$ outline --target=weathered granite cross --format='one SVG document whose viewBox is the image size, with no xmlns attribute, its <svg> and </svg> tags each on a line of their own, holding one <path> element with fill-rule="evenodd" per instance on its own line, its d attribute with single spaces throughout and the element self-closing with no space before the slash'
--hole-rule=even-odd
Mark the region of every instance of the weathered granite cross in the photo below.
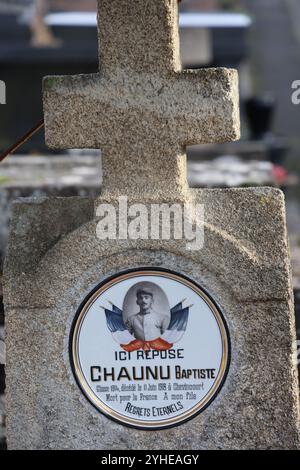
<svg viewBox="0 0 300 470">
<path fill-rule="evenodd" d="M 103 194 L 147 194 L 164 199 L 170 191 L 174 196 L 174 186 L 180 195 L 187 189 L 185 149 L 187 145 L 235 140 L 239 135 L 238 90 L 237 72 L 223 68 L 182 71 L 179 52 L 178 13 L 177 0 L 98 0 L 99 34 L 101 54 L 99 73 L 89 75 L 46 77 L 44 84 L 44 106 L 46 141 L 51 148 L 101 148 L 103 157 Z"/>
<path fill-rule="evenodd" d="M 299 396 L 296 364 L 292 346 L 295 342 L 292 288 L 283 194 L 276 188 L 187 189 L 184 148 L 189 144 L 233 139 L 238 136 L 237 78 L 235 72 L 222 69 L 182 72 L 180 68 L 177 29 L 177 0 L 102 0 L 99 8 L 101 20 L 100 33 L 102 56 L 100 73 L 90 76 L 48 78 L 45 82 L 45 117 L 47 143 L 54 147 L 102 147 L 104 160 L 104 189 L 96 204 L 108 201 L 118 206 L 117 195 L 128 196 L 130 205 L 136 199 L 148 206 L 156 199 L 155 203 L 194 200 L 205 207 L 205 244 L 202 250 L 187 250 L 185 239 L 168 239 L 158 236 L 135 240 L 132 236 L 98 241 L 94 198 L 45 198 L 21 199 L 13 205 L 9 246 L 5 265 L 4 288 L 6 335 L 6 392 L 7 436 L 9 449 L 88 449 L 92 450 L 161 449 L 300 449 Z M 187 278 L 206 289 L 222 310 L 232 345 L 228 377 L 214 402 L 190 422 L 179 427 L 149 432 L 126 428 L 98 413 L 76 385 L 70 361 L 70 346 L 76 312 L 101 281 L 106 286 L 122 274 L 144 267 L 167 270 Z M 211 338 L 208 322 L 200 338 Z M 99 363 L 104 365 L 109 355 L 98 353 Z M 118 305 L 122 305 L 122 288 L 118 288 Z M 191 317 L 190 324 L 197 328 L 198 323 Z M 132 217 L 124 214 L 126 224 Z M 106 340 L 100 347 L 110 347 Z"/>
</svg>

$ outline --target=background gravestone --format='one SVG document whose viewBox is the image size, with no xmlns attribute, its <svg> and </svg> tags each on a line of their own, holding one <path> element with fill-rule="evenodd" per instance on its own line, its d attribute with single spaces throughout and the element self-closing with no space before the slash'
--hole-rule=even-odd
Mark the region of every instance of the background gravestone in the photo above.
<svg viewBox="0 0 300 470">
<path fill-rule="evenodd" d="M 237 80 L 234 72 L 223 69 L 181 73 L 176 32 L 176 2 L 145 0 L 104 0 L 99 2 L 103 51 L 101 75 L 47 79 L 45 85 L 45 113 L 47 142 L 54 146 L 103 147 L 104 190 L 98 200 L 81 198 L 22 200 L 15 202 L 5 276 L 5 290 L 7 350 L 7 384 L 8 444 L 10 448 L 43 449 L 130 449 L 295 448 L 299 446 L 297 377 L 292 348 L 295 335 L 283 193 L 269 188 L 218 190 L 191 190 L 187 187 L 184 148 L 186 144 L 238 138 Z M 153 433 L 125 427 L 110 420 L 93 408 L 76 383 L 70 364 L 69 341 L 73 321 L 80 304 L 99 283 L 119 272 L 142 267 L 165 268 L 186 276 L 205 288 L 221 308 L 228 326 L 231 342 L 231 362 L 226 380 L 218 396 L 205 410 L 190 422 L 173 428 Z M 129 202 L 182 202 L 191 201 L 203 204 L 205 211 L 205 247 L 199 251 L 186 251 L 186 240 L 99 240 L 96 236 L 97 218 L 93 217 L 95 204 L 109 201 L 117 205 L 118 195 L 129 195 Z"/>
</svg>

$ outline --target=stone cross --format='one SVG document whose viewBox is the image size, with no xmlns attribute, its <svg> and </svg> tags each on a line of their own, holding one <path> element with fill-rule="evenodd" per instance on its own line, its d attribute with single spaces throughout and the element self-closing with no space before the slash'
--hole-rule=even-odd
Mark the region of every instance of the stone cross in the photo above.
<svg viewBox="0 0 300 470">
<path fill-rule="evenodd" d="M 13 449 L 174 449 L 300 449 L 299 394 L 293 346 L 295 339 L 292 287 L 283 195 L 277 188 L 187 189 L 184 151 L 187 145 L 238 138 L 237 73 L 223 69 L 180 71 L 177 22 L 177 0 L 102 0 L 99 4 L 101 59 L 100 72 L 93 75 L 70 77 L 52 77 L 45 80 L 44 103 L 47 144 L 54 148 L 95 147 L 103 150 L 104 180 L 100 199 L 82 197 L 21 199 L 14 204 L 10 227 L 10 238 L 4 272 L 4 290 L 6 333 L 6 399 L 8 448 Z M 221 308 L 228 327 L 231 345 L 230 367 L 222 389 L 214 401 L 190 422 L 161 431 L 145 432 L 118 424 L 94 408 L 77 385 L 71 366 L 70 349 L 73 322 L 83 301 L 99 284 L 128 271 L 147 267 L 175 272 L 203 287 Z M 98 240 L 95 206 L 104 199 L 116 207 L 118 194 L 128 196 L 130 204 L 136 199 L 147 206 L 159 202 L 184 202 L 189 199 L 205 207 L 205 244 L 202 250 L 186 250 L 186 240 L 157 238 Z"/>
<path fill-rule="evenodd" d="M 182 71 L 179 51 L 178 14 L 177 0 L 98 0 L 98 24 L 101 56 L 99 73 L 87 75 L 52 77 L 46 77 L 44 81 L 44 111 L 47 146 L 54 148 L 101 148 L 103 157 L 103 194 L 141 194 L 164 198 L 176 188 L 180 196 L 186 189 L 186 149 L 187 145 L 234 140 L 239 137 L 238 82 L 236 71 L 222 68 L 218 69 L 186 70 Z"/>
</svg>

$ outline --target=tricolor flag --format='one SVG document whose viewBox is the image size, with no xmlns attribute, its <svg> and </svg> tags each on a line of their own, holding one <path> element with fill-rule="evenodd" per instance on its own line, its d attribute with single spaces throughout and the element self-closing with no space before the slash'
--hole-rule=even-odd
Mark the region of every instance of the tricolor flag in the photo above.
<svg viewBox="0 0 300 470">
<path fill-rule="evenodd" d="M 129 333 L 123 321 L 122 310 L 115 306 L 116 305 L 111 304 L 111 309 L 107 309 L 103 307 L 105 311 L 106 319 L 108 328 L 111 333 L 114 340 L 119 344 L 128 344 L 136 339 L 135 337 Z"/>
<path fill-rule="evenodd" d="M 183 335 L 186 330 L 189 316 L 189 309 L 193 306 L 183 307 L 184 300 L 175 305 L 170 311 L 170 322 L 168 327 L 161 337 L 150 341 L 137 340 L 128 330 L 125 325 L 123 319 L 123 314 L 122 310 L 110 302 L 111 308 L 101 307 L 104 309 L 108 328 L 111 333 L 114 340 L 125 350 L 129 352 L 140 349 L 148 350 L 152 349 L 159 350 L 165 350 L 169 349 L 182 338 Z"/>
</svg>

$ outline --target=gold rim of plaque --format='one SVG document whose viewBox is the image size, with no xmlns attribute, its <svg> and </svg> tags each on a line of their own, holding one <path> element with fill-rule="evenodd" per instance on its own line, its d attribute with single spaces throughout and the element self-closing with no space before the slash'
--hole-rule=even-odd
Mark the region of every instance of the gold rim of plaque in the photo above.
<svg viewBox="0 0 300 470">
<path fill-rule="evenodd" d="M 223 315 L 220 308 L 212 299 L 209 293 L 203 288 L 183 275 L 166 269 L 158 268 L 142 268 L 123 272 L 101 282 L 82 303 L 75 317 L 72 328 L 70 338 L 70 354 L 72 367 L 77 383 L 87 398 L 97 410 L 101 412 L 106 416 L 121 424 L 131 427 L 146 430 L 153 430 L 164 429 L 179 425 L 191 419 L 206 409 L 219 393 L 225 381 L 228 372 L 230 360 L 230 343 L 229 332 Z M 150 276 L 165 277 L 181 283 L 190 288 L 205 301 L 214 315 L 218 325 L 222 340 L 222 359 L 217 378 L 208 393 L 204 396 L 202 400 L 195 405 L 190 409 L 175 417 L 162 420 L 153 420 L 149 421 L 134 419 L 114 410 L 100 400 L 91 388 L 86 379 L 81 367 L 80 363 L 78 343 L 82 324 L 89 309 L 96 299 L 112 286 L 128 279 L 142 276 Z"/>
</svg>

